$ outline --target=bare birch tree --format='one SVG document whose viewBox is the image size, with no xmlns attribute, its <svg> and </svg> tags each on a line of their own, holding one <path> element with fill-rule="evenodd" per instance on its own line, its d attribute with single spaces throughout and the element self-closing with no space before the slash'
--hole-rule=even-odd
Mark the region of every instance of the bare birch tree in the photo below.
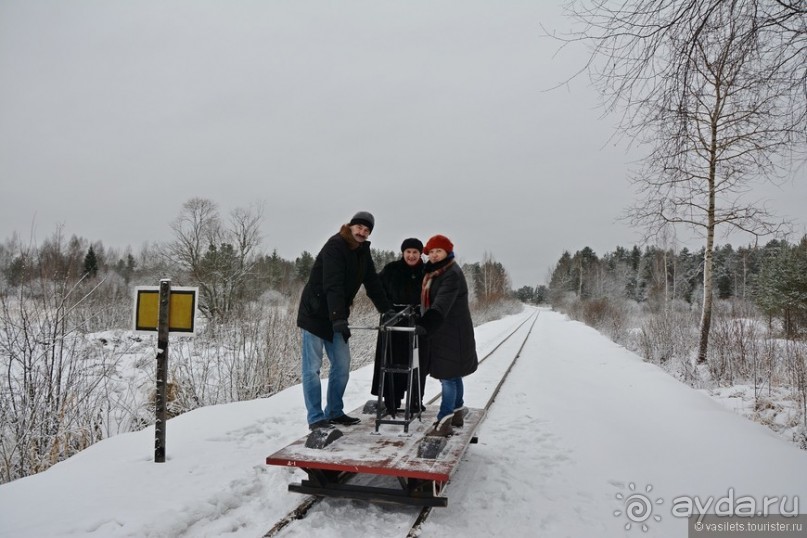
<svg viewBox="0 0 807 538">
<path fill-rule="evenodd" d="M 510 278 L 502 264 L 496 261 L 493 255 L 487 251 L 483 253 L 483 261 L 479 264 L 473 264 L 474 276 L 473 280 L 476 299 L 484 302 L 494 302 L 506 296 L 510 290 Z"/>
<path fill-rule="evenodd" d="M 259 230 L 262 219 L 262 208 L 258 206 L 252 209 L 234 209 L 225 225 L 221 221 L 216 203 L 208 199 L 192 198 L 184 204 L 179 215 L 171 225 L 175 239 L 167 245 L 167 252 L 170 258 L 178 263 L 188 274 L 194 284 L 199 286 L 201 296 L 200 309 L 208 318 L 221 320 L 229 315 L 244 296 L 249 278 L 257 257 L 256 249 L 261 241 Z"/>
<path fill-rule="evenodd" d="M 193 198 L 185 202 L 179 215 L 171 224 L 171 228 L 174 233 L 174 241 L 168 244 L 168 254 L 177 262 L 189 271 L 192 277 L 199 278 L 203 258 L 209 246 L 218 242 L 221 228 L 217 205 L 211 200 L 199 198 Z"/>
<path fill-rule="evenodd" d="M 605 110 L 619 113 L 618 133 L 644 145 L 648 150 L 641 169 L 631 177 L 641 195 L 627 215 L 633 224 L 645 226 L 649 236 L 655 235 L 669 224 L 690 226 L 705 238 L 704 283 L 698 362 L 706 361 L 712 312 L 713 254 L 717 227 L 726 232 L 735 228 L 759 237 L 777 231 L 781 225 L 763 207 L 748 196 L 756 179 L 776 180 L 789 170 L 794 158 L 805 150 L 805 82 L 807 13 L 802 3 L 773 0 L 629 0 L 614 7 L 605 0 L 585 0 L 567 5 L 573 17 L 585 25 L 572 39 L 588 42 L 592 48 L 587 70 L 603 97 Z"/>
</svg>

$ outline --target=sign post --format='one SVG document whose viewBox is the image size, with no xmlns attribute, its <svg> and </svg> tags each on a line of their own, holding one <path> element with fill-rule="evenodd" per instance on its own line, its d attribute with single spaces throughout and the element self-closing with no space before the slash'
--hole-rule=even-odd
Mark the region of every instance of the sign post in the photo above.
<svg viewBox="0 0 807 538">
<path fill-rule="evenodd" d="M 168 278 L 160 281 L 159 296 L 158 337 L 158 348 L 156 372 L 156 413 L 154 461 L 158 463 L 165 462 L 166 419 L 166 390 L 168 370 L 168 342 L 171 286 Z"/>
<path fill-rule="evenodd" d="M 156 410 L 154 460 L 157 464 L 165 462 L 166 452 L 167 398 L 168 372 L 168 350 L 169 334 L 174 333 L 191 335 L 195 334 L 195 323 L 198 288 L 177 287 L 172 289 L 170 279 L 161 279 L 159 287 L 137 287 L 135 301 L 134 331 L 157 332 L 158 339 L 157 352 L 155 405 Z"/>
</svg>

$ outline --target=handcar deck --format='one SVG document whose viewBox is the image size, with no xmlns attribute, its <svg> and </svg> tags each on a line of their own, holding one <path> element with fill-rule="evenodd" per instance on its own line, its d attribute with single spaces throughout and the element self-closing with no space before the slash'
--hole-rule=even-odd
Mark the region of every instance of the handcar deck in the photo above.
<svg viewBox="0 0 807 538">
<path fill-rule="evenodd" d="M 474 434 L 485 413 L 483 409 L 469 408 L 463 427 L 453 429 L 456 433 L 435 446 L 433 438 L 425 436 L 436 418 L 436 409 L 424 412 L 421 421 L 412 422 L 408 433 L 404 433 L 402 426 L 382 424 L 376 434 L 374 417 L 363 415 L 361 424 L 339 428 L 344 434 L 323 448 L 306 448 L 307 435 L 266 458 L 266 464 L 297 467 L 308 473 L 309 479 L 289 486 L 290 491 L 327 496 L 334 496 L 434 506 L 446 506 L 446 499 L 440 496 L 442 489 L 452 475 L 469 444 L 475 440 Z M 369 486 L 352 485 L 345 483 L 357 474 L 392 476 L 398 478 L 401 490 Z M 431 445 L 427 458 L 418 456 L 425 445 Z"/>
</svg>

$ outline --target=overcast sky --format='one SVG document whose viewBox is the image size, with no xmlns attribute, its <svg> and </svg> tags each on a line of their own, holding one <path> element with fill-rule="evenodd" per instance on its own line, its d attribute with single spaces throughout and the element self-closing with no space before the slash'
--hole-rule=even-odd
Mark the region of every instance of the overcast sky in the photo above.
<svg viewBox="0 0 807 538">
<path fill-rule="evenodd" d="M 373 247 L 397 250 L 403 237 L 447 234 L 454 242 L 457 256 L 464 262 L 480 261 L 487 252 L 506 267 L 516 287 L 540 284 L 563 251 L 590 246 L 599 254 L 638 242 L 641 234 L 616 220 L 635 195 L 625 177 L 635 156 L 608 142 L 613 120 L 601 118 L 594 92 L 583 78 L 557 91 L 543 91 L 565 80 L 583 64 L 584 52 L 570 48 L 557 55 L 558 43 L 542 36 L 541 26 L 562 31 L 570 22 L 560 16 L 560 2 L 520 0 L 365 0 L 361 1 L 171 0 L 125 2 L 109 0 L 0 0 L 0 241 L 18 232 L 25 241 L 42 242 L 57 229 L 119 249 L 171 239 L 169 225 L 189 197 L 215 200 L 224 216 L 235 208 L 264 204 L 263 249 L 293 260 L 304 250 L 314 253 L 355 211 L 368 210 L 376 216 Z M 797 220 L 797 232 L 804 233 L 807 180 L 763 192 L 774 210 Z"/>
</svg>

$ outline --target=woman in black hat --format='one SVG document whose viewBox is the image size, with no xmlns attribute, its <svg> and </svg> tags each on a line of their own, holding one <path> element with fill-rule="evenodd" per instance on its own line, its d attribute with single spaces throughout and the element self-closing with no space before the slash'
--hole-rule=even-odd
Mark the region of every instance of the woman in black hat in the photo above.
<svg viewBox="0 0 807 538">
<path fill-rule="evenodd" d="M 418 313 L 419 308 L 424 265 L 422 259 L 423 243 L 416 238 L 406 238 L 401 245 L 401 257 L 385 266 L 379 274 L 384 289 L 395 310 L 400 311 L 412 305 Z M 394 416 L 399 408 L 408 386 L 408 375 L 403 373 L 387 374 L 383 398 L 388 413 Z M 409 362 L 410 333 L 393 331 L 389 333 L 390 340 L 391 365 L 407 367 Z M 414 380 L 410 399 L 411 411 L 415 413 L 422 410 L 422 393 L 428 371 L 428 366 L 420 363 L 419 377 Z M 381 334 L 379 334 L 376 351 L 374 376 L 371 391 L 372 395 L 378 395 L 381 365 L 384 359 Z M 408 320 L 402 320 L 403 325 Z"/>
</svg>

